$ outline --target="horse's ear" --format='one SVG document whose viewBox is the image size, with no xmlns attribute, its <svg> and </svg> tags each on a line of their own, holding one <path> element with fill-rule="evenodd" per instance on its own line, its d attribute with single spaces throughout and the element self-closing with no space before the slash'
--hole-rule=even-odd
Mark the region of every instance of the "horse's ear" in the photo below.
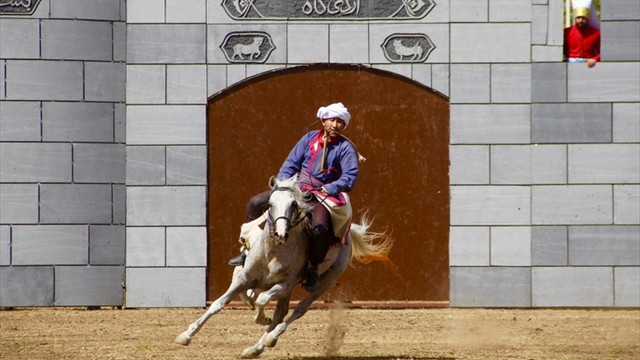
<svg viewBox="0 0 640 360">
<path fill-rule="evenodd" d="M 269 186 L 272 190 L 273 189 L 276 187 L 277 183 L 277 178 L 275 176 L 271 176 L 269 180 Z"/>
</svg>

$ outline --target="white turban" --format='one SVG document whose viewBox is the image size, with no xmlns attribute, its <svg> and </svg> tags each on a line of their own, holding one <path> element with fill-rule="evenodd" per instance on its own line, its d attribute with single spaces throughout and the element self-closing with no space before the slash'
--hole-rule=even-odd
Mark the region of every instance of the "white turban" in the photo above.
<svg viewBox="0 0 640 360">
<path fill-rule="evenodd" d="M 348 125 L 351 117 L 346 107 L 341 103 L 334 103 L 325 107 L 321 107 L 318 109 L 317 116 L 320 120 L 332 118 L 338 118 L 344 121 L 345 125 L 345 130 Z"/>
</svg>

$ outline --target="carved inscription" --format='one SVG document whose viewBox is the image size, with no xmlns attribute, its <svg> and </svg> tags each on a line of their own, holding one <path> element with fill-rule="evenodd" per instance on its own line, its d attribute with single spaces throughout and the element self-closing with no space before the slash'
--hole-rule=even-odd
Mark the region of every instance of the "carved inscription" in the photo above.
<svg viewBox="0 0 640 360">
<path fill-rule="evenodd" d="M 392 34 L 391 36 L 387 37 L 381 46 L 385 56 L 390 62 L 399 63 L 415 63 L 424 62 L 435 47 L 435 46 L 428 36 L 424 34 Z"/>
<path fill-rule="evenodd" d="M 272 51 L 276 48 L 268 34 L 263 32 L 232 32 L 227 35 L 220 46 L 227 60 L 232 63 L 264 63 L 267 59 Z"/>
<path fill-rule="evenodd" d="M 0 14 L 25 15 L 32 15 L 36 9 L 40 2 L 40 0 L 0 0 Z"/>
<path fill-rule="evenodd" d="M 279 20 L 357 20 L 380 19 L 398 20 L 407 19 L 419 19 L 425 17 L 436 5 L 435 0 L 387 0 L 383 1 L 377 0 L 293 0 L 283 1 L 261 0 L 222 0 L 221 5 L 230 17 L 236 20 L 252 20 L 256 19 Z"/>
</svg>

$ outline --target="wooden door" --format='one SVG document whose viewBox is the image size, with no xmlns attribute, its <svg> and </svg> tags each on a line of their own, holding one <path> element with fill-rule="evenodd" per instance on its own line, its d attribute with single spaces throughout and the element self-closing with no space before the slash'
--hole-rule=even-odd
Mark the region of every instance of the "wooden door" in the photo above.
<svg viewBox="0 0 640 360">
<path fill-rule="evenodd" d="M 399 277 L 378 263 L 360 264 L 347 269 L 336 287 L 326 295 L 326 299 L 345 301 L 448 301 L 449 287 L 448 237 L 449 229 L 449 106 L 446 98 L 424 86 L 393 74 L 361 66 L 322 64 L 286 69 L 265 74 L 233 86 L 209 100 L 208 113 L 208 300 L 214 300 L 227 289 L 233 269 L 226 262 L 239 251 L 238 236 L 248 200 L 254 194 L 266 190 L 269 177 L 276 174 L 290 150 L 303 134 L 312 129 L 320 129 L 320 122 L 315 116 L 318 108 L 334 102 L 343 102 L 353 116 L 345 133 L 368 160 L 361 165 L 359 179 L 351 195 L 356 223 L 366 211 L 374 219 L 373 230 L 390 232 L 396 241 L 390 256 L 399 268 Z M 293 295 L 299 300 L 305 293 L 300 289 Z"/>
</svg>

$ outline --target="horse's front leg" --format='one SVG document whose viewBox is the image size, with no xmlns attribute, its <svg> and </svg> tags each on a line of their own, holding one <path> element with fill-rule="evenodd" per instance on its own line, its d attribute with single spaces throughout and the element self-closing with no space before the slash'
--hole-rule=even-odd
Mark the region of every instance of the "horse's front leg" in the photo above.
<svg viewBox="0 0 640 360">
<path fill-rule="evenodd" d="M 272 324 L 272 319 L 266 316 L 264 309 L 267 304 L 272 299 L 284 289 L 285 289 L 287 285 L 285 282 L 281 282 L 274 285 L 268 291 L 260 293 L 254 302 L 257 306 L 257 311 L 256 315 L 254 319 L 257 324 L 264 325 L 268 325 Z"/>
<path fill-rule="evenodd" d="M 227 291 L 223 295 L 213 302 L 204 314 L 193 323 L 189 325 L 188 329 L 178 336 L 175 340 L 176 343 L 186 346 L 189 345 L 192 338 L 202 327 L 210 317 L 220 311 L 236 296 L 241 292 L 246 291 L 247 287 L 244 282 L 234 280 Z"/>
<path fill-rule="evenodd" d="M 274 312 L 274 317 L 272 322 L 260 339 L 256 344 L 243 350 L 241 357 L 244 358 L 254 358 L 259 356 L 264 350 L 265 346 L 271 347 L 275 346 L 277 340 L 269 339 L 269 335 L 273 330 L 277 324 L 281 323 L 288 312 L 289 308 L 290 294 L 283 298 L 279 299 Z"/>
</svg>

